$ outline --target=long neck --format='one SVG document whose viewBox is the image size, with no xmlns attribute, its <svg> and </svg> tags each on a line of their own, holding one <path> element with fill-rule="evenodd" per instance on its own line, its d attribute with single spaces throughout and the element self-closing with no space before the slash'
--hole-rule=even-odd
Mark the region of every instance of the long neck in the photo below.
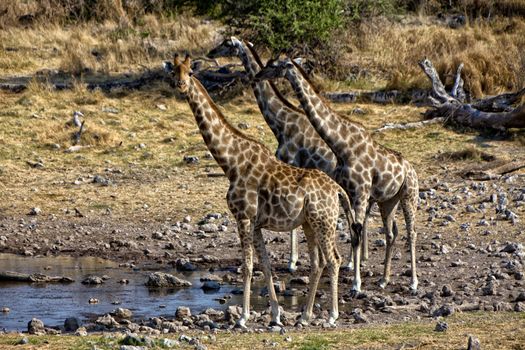
<svg viewBox="0 0 525 350">
<path fill-rule="evenodd" d="M 238 161 L 236 152 L 231 149 L 238 146 L 241 141 L 249 141 L 229 124 L 201 84 L 196 78 L 191 77 L 188 92 L 186 97 L 195 118 L 204 141 L 212 155 L 228 177 L 237 169 Z"/>
<path fill-rule="evenodd" d="M 278 140 L 281 138 L 286 121 L 286 113 L 278 113 L 284 109 L 283 103 L 268 81 L 261 81 L 256 83 L 252 83 L 252 87 L 259 107 L 266 122 Z M 252 80 L 262 67 L 262 65 L 255 51 L 249 46 L 240 41 L 237 41 L 237 46 L 240 58 L 246 71 Z"/>
<path fill-rule="evenodd" d="M 320 136 L 335 154 L 339 163 L 345 162 L 352 156 L 351 151 L 351 142 L 354 136 L 361 133 L 362 128 L 340 117 L 329 108 L 317 93 L 313 87 L 305 77 L 297 66 L 287 70 L 286 77 L 290 82 L 310 122 Z"/>
</svg>

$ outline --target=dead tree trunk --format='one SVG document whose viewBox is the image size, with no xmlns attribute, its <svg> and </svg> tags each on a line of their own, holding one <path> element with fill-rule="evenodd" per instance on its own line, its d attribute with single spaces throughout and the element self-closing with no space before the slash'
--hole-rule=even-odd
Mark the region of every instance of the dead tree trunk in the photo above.
<svg viewBox="0 0 525 350">
<path fill-rule="evenodd" d="M 75 281 L 69 277 L 57 276 L 49 276 L 42 274 L 37 273 L 33 274 L 27 274 L 9 271 L 0 272 L 0 281 L 22 282 L 35 283 L 52 283 L 50 282 L 59 283 L 71 283 Z"/>
<path fill-rule="evenodd" d="M 447 93 L 444 86 L 431 62 L 426 59 L 418 63 L 432 83 L 432 93 L 429 100 L 434 108 L 425 112 L 425 118 L 430 119 L 441 117 L 445 117 L 445 122 L 454 123 L 464 126 L 480 129 L 493 128 L 493 129 L 504 130 L 510 128 L 525 128 L 525 105 L 514 108 L 510 106 L 520 100 L 525 93 L 525 88 L 515 93 L 504 94 L 477 101 L 472 104 L 463 103 L 465 94 L 462 87 L 463 81 L 460 76 L 462 66 L 458 67 L 454 87 L 451 94 Z"/>
</svg>

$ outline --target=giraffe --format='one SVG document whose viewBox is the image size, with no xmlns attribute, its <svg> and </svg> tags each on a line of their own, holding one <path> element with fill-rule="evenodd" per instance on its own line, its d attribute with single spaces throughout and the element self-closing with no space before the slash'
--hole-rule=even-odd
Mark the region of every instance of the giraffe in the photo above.
<svg viewBox="0 0 525 350">
<path fill-rule="evenodd" d="M 416 269 L 415 245 L 417 235 L 414 228 L 414 219 L 418 201 L 418 181 L 416 172 L 409 162 L 398 153 L 374 142 L 370 135 L 363 126 L 341 117 L 328 106 L 311 84 L 297 61 L 286 58 L 282 60 L 270 60 L 267 64 L 256 76 L 255 81 L 284 77 L 290 82 L 310 122 L 337 157 L 336 180 L 349 194 L 354 212 L 353 235 L 352 240 L 355 278 L 353 282 L 351 294 L 356 295 L 361 289 L 360 266 L 360 242 L 362 238 L 363 228 L 371 203 L 375 202 L 379 205 L 386 236 L 386 250 L 383 275 L 379 282 L 380 288 L 385 288 L 390 281 L 392 249 L 398 233 L 397 227 L 394 220 L 396 207 L 400 204 L 404 214 L 409 241 L 411 258 L 411 281 L 410 288 L 413 293 L 417 292 L 418 283 Z"/>
<path fill-rule="evenodd" d="M 294 106 L 282 96 L 273 83 L 269 81 L 263 81 L 251 84 L 259 107 L 266 122 L 275 136 L 278 143 L 275 155 L 280 161 L 302 168 L 313 168 L 321 170 L 335 179 L 336 156 L 313 127 L 302 110 Z M 264 66 L 252 44 L 232 36 L 224 40 L 216 47 L 209 52 L 207 56 L 211 58 L 226 57 L 239 57 L 249 77 L 253 78 Z M 298 257 L 297 240 L 296 234 L 293 230 L 290 234 L 290 255 L 288 268 L 291 273 L 295 271 Z M 368 258 L 367 244 L 363 243 L 363 261 Z"/>
<path fill-rule="evenodd" d="M 273 284 L 270 263 L 262 235 L 262 229 L 285 232 L 302 225 L 306 236 L 311 264 L 309 291 L 307 302 L 299 322 L 306 325 L 311 317 L 316 292 L 321 274 L 326 265 L 329 270 L 331 286 L 331 302 L 329 322 L 334 325 L 338 315 L 338 276 L 341 259 L 335 244 L 336 226 L 339 210 L 339 203 L 343 206 L 349 225 L 353 224 L 350 202 L 342 188 L 328 176 L 319 170 L 298 168 L 284 163 L 276 159 L 268 149 L 260 143 L 246 136 L 230 125 L 197 79 L 191 76 L 190 56 L 181 61 L 177 55 L 173 63 L 165 61 L 164 68 L 170 73 L 172 86 L 176 86 L 178 92 L 185 95 L 195 118 L 204 141 L 212 155 L 224 172 L 230 183 L 226 198 L 228 206 L 236 220 L 243 258 L 243 302 L 242 317 L 237 321 L 238 326 L 244 328 L 249 318 L 251 281 L 253 268 L 253 249 L 257 253 L 269 291 L 272 319 L 272 324 L 281 325 L 279 306 Z"/>
</svg>

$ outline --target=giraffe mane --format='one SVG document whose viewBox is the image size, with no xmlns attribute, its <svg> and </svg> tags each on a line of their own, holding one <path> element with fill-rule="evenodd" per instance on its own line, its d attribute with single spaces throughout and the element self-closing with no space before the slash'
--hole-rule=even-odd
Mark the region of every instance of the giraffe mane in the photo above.
<svg viewBox="0 0 525 350">
<path fill-rule="evenodd" d="M 280 92 L 272 81 L 268 81 L 275 94 L 278 98 L 284 104 L 289 108 L 299 113 L 303 113 L 304 114 L 303 110 L 295 106 L 283 96 L 281 92 Z M 245 41 L 244 42 L 250 51 L 254 58 L 257 63 L 261 69 L 265 66 L 257 53 L 254 48 Z"/>
</svg>

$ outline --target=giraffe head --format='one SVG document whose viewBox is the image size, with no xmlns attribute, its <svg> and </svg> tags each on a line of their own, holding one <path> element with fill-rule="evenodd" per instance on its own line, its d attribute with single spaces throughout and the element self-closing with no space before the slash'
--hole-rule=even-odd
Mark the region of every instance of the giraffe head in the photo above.
<svg viewBox="0 0 525 350">
<path fill-rule="evenodd" d="M 282 59 L 270 59 L 264 68 L 256 75 L 254 79 L 256 82 L 264 80 L 272 80 L 277 78 L 281 78 L 285 77 L 288 71 L 294 68 L 294 65 L 291 59 L 286 57 Z M 299 64 L 301 59 L 298 58 L 293 60 Z"/>
<path fill-rule="evenodd" d="M 240 41 L 236 38 L 232 36 L 232 37 L 226 39 L 208 53 L 207 57 L 211 58 L 226 57 L 237 57 L 239 54 Z"/>
<path fill-rule="evenodd" d="M 179 93 L 184 94 L 188 91 L 189 84 L 190 78 L 192 74 L 191 65 L 191 59 L 189 55 L 186 55 L 185 59 L 181 60 L 177 54 L 175 54 L 173 63 L 169 61 L 165 61 L 163 64 L 165 71 L 169 74 L 171 79 L 170 84 L 172 87 L 176 87 Z"/>
</svg>

